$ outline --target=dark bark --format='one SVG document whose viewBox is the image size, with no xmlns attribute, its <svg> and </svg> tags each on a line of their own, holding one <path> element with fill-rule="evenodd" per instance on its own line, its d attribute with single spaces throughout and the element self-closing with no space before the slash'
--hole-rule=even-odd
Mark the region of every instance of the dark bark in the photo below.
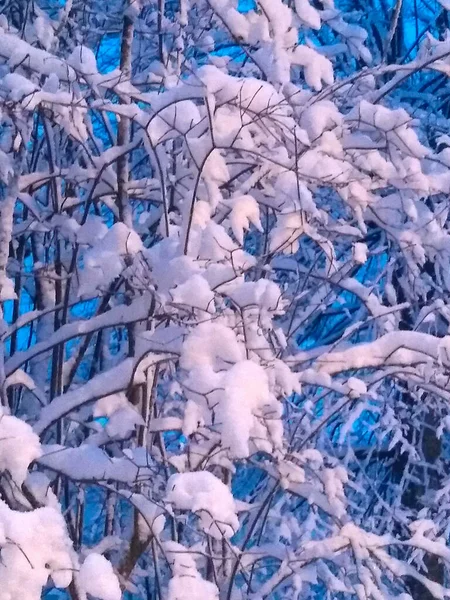
<svg viewBox="0 0 450 600">
<path fill-rule="evenodd" d="M 442 444 L 436 433 L 438 425 L 439 417 L 429 400 L 427 404 L 427 394 L 422 394 L 422 406 L 428 404 L 429 408 L 425 413 L 421 430 L 417 431 L 411 425 L 414 421 L 413 417 L 417 400 L 405 386 L 405 390 L 401 395 L 401 403 L 408 408 L 407 414 L 408 420 L 404 423 L 408 442 L 413 444 L 419 440 L 419 452 L 427 466 L 416 466 L 410 463 L 408 453 L 397 452 L 397 458 L 393 465 L 393 479 L 395 483 L 400 483 L 406 468 L 413 477 L 408 483 L 402 494 L 402 506 L 416 516 L 424 506 L 426 496 L 440 488 L 441 482 L 440 472 L 436 467 L 442 453 Z M 434 555 L 425 553 L 423 562 L 424 566 L 422 573 L 432 581 L 440 584 L 444 584 L 444 569 L 439 559 Z M 413 600 L 433 600 L 434 596 L 418 581 L 412 578 L 406 578 L 405 583 Z M 402 312 L 399 330 L 412 330 L 414 326 L 413 309 L 407 309 Z M 407 301 L 401 282 L 401 275 L 398 270 L 393 280 L 399 302 Z M 432 276 L 433 265 L 428 262 L 423 269 L 426 274 Z M 420 310 L 422 302 L 419 301 L 416 310 Z"/>
</svg>

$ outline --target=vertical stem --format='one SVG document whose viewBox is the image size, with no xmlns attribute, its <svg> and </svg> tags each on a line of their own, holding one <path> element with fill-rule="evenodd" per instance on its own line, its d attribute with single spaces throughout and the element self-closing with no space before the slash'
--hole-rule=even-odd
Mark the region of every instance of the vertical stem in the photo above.
<svg viewBox="0 0 450 600">
<path fill-rule="evenodd" d="M 157 24 L 158 28 L 158 45 L 159 59 L 162 64 L 164 64 L 164 47 L 163 43 L 164 39 L 162 28 L 162 24 L 165 8 L 165 0 L 158 0 L 158 20 Z"/>
<path fill-rule="evenodd" d="M 128 153 L 122 153 L 117 160 L 117 200 L 120 220 L 131 229 L 132 226 L 132 215 L 128 195 L 129 169 L 129 164 Z M 129 15 L 125 14 L 123 21 L 122 36 L 120 54 L 120 67 L 124 81 L 130 81 L 132 70 L 131 66 L 132 60 L 132 46 L 134 31 L 134 23 L 132 19 Z M 124 146 L 128 144 L 130 140 L 130 135 L 131 125 L 129 117 L 121 115 L 118 125 L 118 129 L 117 142 L 118 146 Z M 121 104 L 130 104 L 129 98 L 121 99 Z"/>
<path fill-rule="evenodd" d="M 400 16 L 403 3 L 403 0 L 397 0 L 393 13 L 390 27 L 386 41 L 383 54 L 383 62 L 387 60 L 390 48 L 396 31 L 398 26 Z"/>
<path fill-rule="evenodd" d="M 6 323 L 4 319 L 3 306 L 3 301 L 7 299 L 7 294 L 4 289 L 12 286 L 7 277 L 7 267 L 9 256 L 14 216 L 14 211 L 19 189 L 18 183 L 24 159 L 24 151 L 23 145 L 17 159 L 18 163 L 18 167 L 6 188 L 0 186 L 0 300 L 0 338 L 6 328 Z M 6 378 L 4 368 L 5 355 L 4 348 L 4 344 L 0 341 L 0 402 L 2 406 L 8 407 L 8 400 L 6 388 Z"/>
</svg>

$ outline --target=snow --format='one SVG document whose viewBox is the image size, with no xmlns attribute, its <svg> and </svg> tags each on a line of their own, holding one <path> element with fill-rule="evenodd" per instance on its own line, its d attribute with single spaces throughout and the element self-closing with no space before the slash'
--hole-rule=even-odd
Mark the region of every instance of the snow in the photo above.
<svg viewBox="0 0 450 600">
<path fill-rule="evenodd" d="M 270 391 L 268 375 L 264 369 L 253 361 L 243 360 L 240 349 L 232 331 L 222 326 L 205 323 L 194 330 L 184 343 L 182 355 L 182 366 L 191 372 L 185 381 L 187 396 L 193 400 L 187 404 L 183 429 L 186 435 L 195 430 L 198 425 L 209 420 L 209 406 L 214 404 L 220 427 L 222 443 L 232 457 L 243 458 L 250 455 L 250 438 L 257 438 L 259 447 L 264 448 L 282 448 L 283 433 L 280 420 L 282 409 L 276 398 Z M 287 378 L 281 379 L 284 385 L 289 385 Z M 230 361 L 236 362 L 232 367 L 226 364 Z"/>
<path fill-rule="evenodd" d="M 97 62 L 94 54 L 90 48 L 81 45 L 74 48 L 68 58 L 67 63 L 75 70 L 84 75 L 95 75 L 97 72 Z"/>
<path fill-rule="evenodd" d="M 41 456 L 41 451 L 39 438 L 33 431 L 31 427 L 21 419 L 2 413 L 0 416 L 0 471 L 8 471 L 16 484 L 19 486 L 25 481 L 30 464 L 35 460 Z"/>
<path fill-rule="evenodd" d="M 104 289 L 117 277 L 121 274 L 125 267 L 124 260 L 124 256 L 133 256 L 143 250 L 143 245 L 141 239 L 135 231 L 130 229 L 123 223 L 119 223 L 114 224 L 84 255 L 84 264 L 80 274 L 80 284 L 78 294 L 80 296 L 88 296 L 95 295 L 100 289 Z"/>
<path fill-rule="evenodd" d="M 216 370 L 220 369 L 225 364 L 229 362 L 237 362 L 243 358 L 243 353 L 234 333 L 232 330 L 223 324 L 216 322 L 205 322 L 196 327 L 187 338 L 183 345 L 183 349 L 181 359 L 181 366 L 185 369 L 189 370 L 204 366 Z"/>
<path fill-rule="evenodd" d="M 44 48 L 45 50 L 49 50 L 51 46 L 54 41 L 54 31 L 52 25 L 50 21 L 45 15 L 40 15 L 36 17 L 34 23 L 34 27 L 36 34 L 37 38 Z"/>
<path fill-rule="evenodd" d="M 197 569 L 194 556 L 191 550 L 176 542 L 171 541 L 164 543 L 164 551 L 167 557 L 172 570 L 172 577 L 169 582 L 167 600 L 219 600 L 219 592 L 215 584 L 209 581 L 204 580 Z"/>
<path fill-rule="evenodd" d="M 244 238 L 244 231 L 246 231 L 250 228 L 250 224 L 254 225 L 258 231 L 262 232 L 263 230 L 260 219 L 260 215 L 259 206 L 256 200 L 250 195 L 244 195 L 246 196 L 235 197 L 231 199 L 230 203 L 232 206 L 230 217 L 231 228 L 236 239 L 240 244 L 243 244 Z"/>
<path fill-rule="evenodd" d="M 15 292 L 14 285 L 13 281 L 9 278 L 0 273 L 0 301 L 3 302 L 10 300 L 16 300 L 17 296 Z"/>
<path fill-rule="evenodd" d="M 0 29 L 0 44 L 2 57 L 6 57 L 9 61 L 11 68 L 22 63 L 28 68 L 40 74 L 49 75 L 53 73 L 57 75 L 60 80 L 69 81 L 74 81 L 76 77 L 75 73 L 71 67 L 63 60 L 44 50 L 39 49 L 32 46 L 15 35 L 11 33 L 7 33 Z"/>
<path fill-rule="evenodd" d="M 266 416 L 271 421 L 281 417 L 281 406 L 270 392 L 268 378 L 264 369 L 252 361 L 241 361 L 228 370 L 223 379 L 223 384 L 225 391 L 217 410 L 219 419 L 222 424 L 222 442 L 225 447 L 230 449 L 232 456 L 239 458 L 244 458 L 250 455 L 249 440 L 258 423 L 258 419 Z M 282 444 L 282 429 L 273 427 L 271 432 L 274 436 L 273 443 L 276 448 L 280 448 Z"/>
<path fill-rule="evenodd" d="M 321 21 L 319 12 L 315 8 L 311 6 L 309 0 L 295 0 L 295 9 L 298 16 L 303 24 L 314 29 L 319 30 L 321 26 Z"/>
<path fill-rule="evenodd" d="M 333 129 L 342 123 L 342 116 L 334 102 L 322 100 L 324 101 L 318 101 L 302 110 L 300 117 L 300 122 L 301 126 L 307 133 L 311 141 L 318 140 L 323 133 L 328 130 Z"/>
<path fill-rule="evenodd" d="M 43 453 L 39 460 L 40 465 L 54 472 L 69 476 L 74 481 L 85 481 L 93 482 L 113 480 L 118 482 L 131 484 L 138 479 L 148 479 L 150 475 L 149 464 L 149 458 L 147 453 L 142 465 L 139 457 L 134 454 L 112 458 L 101 449 L 87 443 L 74 448 L 67 447 L 55 444 L 42 446 Z"/>
<path fill-rule="evenodd" d="M 128 385 L 133 373 L 133 363 L 132 358 L 124 361 L 112 369 L 99 374 L 83 385 L 57 397 L 47 406 L 41 412 L 40 419 L 35 423 L 33 429 L 38 434 L 42 434 L 50 425 L 69 413 L 74 410 L 87 403 L 107 395 L 123 391 Z"/>
<path fill-rule="evenodd" d="M 128 400 L 124 393 L 119 393 L 105 396 L 97 401 L 94 406 L 93 415 L 94 418 L 103 417 L 108 417 L 107 422 L 104 429 L 110 438 L 125 439 L 135 430 L 136 425 L 143 425 L 145 424 L 141 416 L 136 409 Z"/>
<path fill-rule="evenodd" d="M 13 414 L 0 413 L 0 547 L 0 600 L 36 600 L 59 585 L 67 588 L 73 573 L 80 599 L 119 600 L 123 593 L 139 596 L 145 579 L 167 600 L 216 600 L 223 595 L 232 598 L 312 597 L 340 594 L 362 598 L 403 598 L 401 576 L 417 577 L 440 598 L 450 594 L 419 571 L 422 553 L 434 553 L 448 562 L 446 505 L 450 487 L 436 460 L 438 511 L 425 495 L 415 524 L 403 503 L 415 467 L 428 459 L 416 443 L 429 409 L 438 415 L 437 436 L 448 426 L 450 346 L 448 195 L 450 191 L 448 129 L 443 90 L 424 91 L 424 70 L 450 74 L 449 40 L 426 34 L 401 64 L 370 63 L 373 43 L 363 28 L 364 10 L 342 13 L 332 0 L 257 0 L 183 0 L 159 17 L 155 2 L 131 2 L 125 13 L 133 19 L 133 69 L 129 78 L 116 68 L 105 74 L 104 51 L 116 46 L 121 24 L 110 11 L 86 13 L 92 32 L 82 36 L 77 3 L 68 2 L 50 18 L 35 5 L 19 33 L 0 15 L 0 178 L 6 190 L 0 221 L 0 389 Z M 386 479 L 373 460 L 399 448 L 408 459 L 401 482 Z M 133 533 L 150 544 L 130 577 L 117 578 L 128 553 Z M 126 162 L 131 219 L 122 224 L 117 201 L 119 164 Z M 91 490 L 106 496 L 107 522 L 92 523 L 104 508 L 89 498 Z M 115 127 L 129 122 L 130 142 L 118 145 Z M 64 490 L 64 515 L 53 490 Z M 397 559 L 399 543 L 408 553 L 408 562 Z M 60 279 L 55 263 L 59 253 L 63 266 Z"/>
<path fill-rule="evenodd" d="M 92 596 L 101 600 L 120 600 L 122 594 L 118 579 L 110 562 L 102 555 L 95 553 L 90 553 L 85 559 L 80 568 L 78 582 L 84 592 Z"/>
<path fill-rule="evenodd" d="M 230 30 L 237 39 L 246 40 L 249 34 L 249 24 L 246 16 L 237 11 L 233 0 L 210 0 L 210 3 L 215 12 L 226 24 L 230 29 Z"/>
<path fill-rule="evenodd" d="M 307 46 L 297 46 L 293 53 L 293 63 L 303 67 L 306 83 L 312 88 L 317 91 L 321 91 L 324 83 L 328 85 L 333 84 L 334 80 L 333 68 L 331 63 L 327 58 L 311 48 Z"/>
<path fill-rule="evenodd" d="M 171 476 L 168 481 L 166 499 L 175 508 L 179 510 L 188 510 L 199 514 L 202 529 L 216 539 L 229 538 L 238 530 L 239 526 L 234 499 L 228 487 L 214 475 L 207 471 L 190 472 L 180 473 Z"/>
<path fill-rule="evenodd" d="M 284 305 L 281 291 L 276 283 L 267 279 L 261 279 L 255 282 L 244 282 L 233 287 L 229 294 L 231 299 L 241 308 L 252 306 L 257 306 L 261 311 L 276 314 L 282 314 Z"/>
<path fill-rule="evenodd" d="M 430 334 L 412 331 L 396 331 L 384 335 L 372 342 L 356 344 L 343 350 L 330 352 L 320 357 L 317 362 L 317 367 L 320 372 L 328 374 L 334 374 L 344 370 L 361 369 L 386 365 L 407 365 L 413 363 L 427 363 L 431 360 L 437 360 L 441 353 L 440 349 L 448 342 L 448 338 L 437 338 Z M 450 359 L 445 356 L 445 365 Z"/>
<path fill-rule="evenodd" d="M 211 290 L 209 285 L 205 278 L 200 274 L 196 274 L 191 276 L 188 280 L 172 289 L 171 292 L 172 298 L 174 303 L 188 306 L 202 310 L 213 314 L 215 311 L 214 298 L 214 294 Z"/>
<path fill-rule="evenodd" d="M 139 532 L 141 539 L 143 538 L 147 539 L 151 536 L 155 536 L 157 539 L 163 533 L 166 522 L 166 518 L 163 509 L 148 498 L 142 494 L 132 493 L 127 499 L 131 502 L 134 507 L 138 510 L 140 523 Z"/>
<path fill-rule="evenodd" d="M 45 506 L 49 506 L 58 509 L 59 505 L 58 499 L 51 488 L 51 482 L 47 475 L 39 471 L 35 470 L 29 473 L 25 481 L 25 487 L 29 490 L 40 505 Z"/>
<path fill-rule="evenodd" d="M 353 247 L 354 255 L 355 262 L 356 262 L 360 264 L 365 264 L 367 260 L 368 248 L 366 244 L 364 243 L 359 242 L 355 243 Z"/>
<path fill-rule="evenodd" d="M 14 170 L 12 162 L 10 157 L 4 152 L 0 148 L 0 180 L 7 184 L 10 182 L 14 174 Z"/>
<path fill-rule="evenodd" d="M 9 97 L 14 101 L 21 101 L 26 96 L 30 96 L 39 90 L 38 86 L 25 77 L 17 73 L 8 73 L 2 78 L 0 85 L 5 87 L 9 92 Z"/>
<path fill-rule="evenodd" d="M 163 140 L 181 134 L 186 134 L 198 124 L 201 120 L 201 116 L 197 106 L 191 101 L 187 100 L 183 100 L 179 102 L 157 111 L 155 115 L 150 120 L 147 130 L 152 143 L 155 145 L 159 143 Z"/>
<path fill-rule="evenodd" d="M 277 217 L 277 223 L 275 228 L 270 233 L 270 251 L 273 252 L 282 251 L 287 254 L 298 252 L 299 244 L 298 238 L 305 232 L 305 222 L 300 212 L 292 212 L 294 213 L 279 214 Z"/>
<path fill-rule="evenodd" d="M 40 600 L 43 588 L 51 577 L 56 587 L 65 588 L 69 585 L 72 579 L 72 564 L 71 543 L 68 537 L 64 519 L 59 511 L 51 507 L 45 507 L 27 512 L 15 511 L 9 508 L 4 501 L 0 499 L 0 542 L 2 559 L 0 563 L 0 573 L 1 585 L 0 598 L 4 600 L 20 597 L 26 600 Z"/>
<path fill-rule="evenodd" d="M 44 353 L 50 349 L 55 345 L 94 331 L 107 327 L 112 327 L 120 323 L 124 324 L 146 319 L 148 314 L 149 300 L 148 296 L 143 296 L 133 301 L 130 306 L 120 305 L 111 308 L 110 310 L 95 316 L 90 319 L 76 320 L 66 324 L 45 339 L 32 346 L 26 351 L 18 352 L 5 363 L 5 373 L 8 377 L 18 368 L 34 357 Z"/>
<path fill-rule="evenodd" d="M 367 387 L 364 381 L 358 378 L 354 377 L 350 377 L 347 381 L 347 385 L 349 390 L 349 396 L 353 398 L 359 398 L 363 394 L 367 394 Z"/>
<path fill-rule="evenodd" d="M 79 244 L 94 246 L 95 243 L 104 238 L 108 230 L 107 226 L 103 222 L 101 218 L 93 215 L 88 217 L 85 223 L 79 227 L 76 233 L 76 239 Z"/>
</svg>

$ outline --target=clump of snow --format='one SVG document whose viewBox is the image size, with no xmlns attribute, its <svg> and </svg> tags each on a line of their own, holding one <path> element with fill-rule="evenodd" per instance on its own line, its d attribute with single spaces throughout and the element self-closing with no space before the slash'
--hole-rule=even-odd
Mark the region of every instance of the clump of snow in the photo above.
<svg viewBox="0 0 450 600">
<path fill-rule="evenodd" d="M 215 584 L 203 579 L 197 569 L 195 561 L 195 555 L 192 550 L 176 542 L 170 541 L 163 544 L 165 554 L 172 569 L 172 577 L 169 583 L 167 600 L 218 600 L 219 596 L 218 590 Z"/>
<path fill-rule="evenodd" d="M 9 97 L 14 101 L 21 101 L 25 96 L 30 96 L 39 90 L 38 86 L 22 75 L 18 73 L 8 73 L 2 79 L 1 83 L 9 92 Z"/>
<path fill-rule="evenodd" d="M 304 69 L 305 80 L 310 87 L 317 91 L 321 90 L 324 83 L 331 85 L 334 81 L 334 76 L 332 64 L 327 58 L 311 48 L 302 44 L 296 48 L 293 53 L 293 63 L 302 66 Z"/>
<path fill-rule="evenodd" d="M 243 244 L 244 238 L 244 231 L 248 230 L 252 223 L 258 231 L 262 232 L 263 230 L 260 219 L 259 206 L 256 200 L 251 195 L 245 195 L 232 198 L 229 202 L 232 208 L 229 218 L 233 233 L 237 241 L 241 244 Z"/>
<path fill-rule="evenodd" d="M 107 226 L 103 222 L 102 218 L 95 215 L 90 215 L 84 224 L 80 226 L 76 233 L 77 243 L 85 245 L 93 245 L 105 236 L 108 230 Z"/>
<path fill-rule="evenodd" d="M 49 50 L 53 42 L 55 37 L 53 28 L 51 23 L 47 16 L 43 15 L 38 15 L 33 23 L 36 36 L 39 41 L 45 49 L 45 50 Z"/>
<path fill-rule="evenodd" d="M 104 428 L 109 437 L 114 438 L 123 439 L 127 437 L 130 433 L 134 431 L 136 425 L 143 425 L 144 423 L 142 418 L 133 405 L 128 400 L 124 393 L 119 393 L 106 396 L 97 401 L 94 407 L 93 414 L 94 418 L 103 417 L 109 417 Z"/>
<path fill-rule="evenodd" d="M 238 529 L 239 525 L 234 498 L 228 487 L 214 475 L 207 471 L 179 473 L 171 476 L 168 481 L 166 500 L 179 510 L 188 510 L 199 514 L 201 526 L 204 531 L 216 539 L 231 538 Z"/>
<path fill-rule="evenodd" d="M 234 273 L 240 270 L 244 271 L 255 265 L 255 258 L 248 254 L 237 245 L 228 234 L 223 226 L 218 224 L 211 220 L 198 234 L 196 240 L 192 239 L 192 243 L 189 248 L 191 256 L 195 254 L 199 259 L 218 262 L 221 261 L 231 261 Z"/>
<path fill-rule="evenodd" d="M 190 334 L 183 345 L 183 351 L 181 361 L 181 366 L 185 369 L 189 370 L 203 365 L 211 367 L 211 369 L 216 370 L 223 368 L 227 363 L 240 361 L 243 357 L 243 352 L 232 329 L 221 323 L 213 322 L 200 323 Z"/>
<path fill-rule="evenodd" d="M 274 391 L 290 394 L 294 390 L 299 388 L 298 378 L 291 373 L 288 367 L 282 370 L 276 360 L 270 368 L 264 368 L 254 360 L 245 360 L 242 346 L 233 330 L 222 323 L 205 322 L 197 326 L 187 337 L 182 347 L 181 366 L 189 372 L 184 380 L 185 394 L 188 400 L 184 416 L 183 433 L 190 436 L 200 426 L 213 424 L 220 433 L 223 446 L 231 457 L 242 458 L 249 456 L 253 449 L 252 442 L 257 449 L 270 452 L 274 449 L 281 449 L 283 442 L 283 430 L 281 422 L 282 404 L 278 401 Z M 261 305 L 260 312 L 255 313 L 261 323 L 270 324 L 270 311 L 275 312 L 281 305 L 279 287 L 267 279 L 256 283 L 244 282 L 233 299 L 237 303 Z M 256 346 L 263 342 L 248 324 L 247 336 Z"/>
<path fill-rule="evenodd" d="M 99 242 L 97 248 L 100 250 L 107 252 L 116 253 L 120 255 L 135 254 L 143 249 L 143 244 L 138 234 L 133 230 L 127 227 L 124 223 L 118 222 L 113 225 Z"/>
<path fill-rule="evenodd" d="M 353 251 L 355 262 L 356 262 L 360 264 L 364 264 L 367 260 L 368 248 L 366 244 L 358 242 L 354 244 Z"/>
<path fill-rule="evenodd" d="M 302 110 L 300 121 L 301 126 L 307 133 L 311 142 L 318 140 L 322 135 L 326 131 L 332 130 L 342 122 L 342 116 L 337 107 L 332 101 L 318 101 Z"/>
<path fill-rule="evenodd" d="M 3 273 L 0 272 L 0 301 L 3 302 L 9 300 L 16 300 L 17 296 L 15 292 L 14 285 L 13 281 Z"/>
<path fill-rule="evenodd" d="M 51 488 L 51 482 L 45 473 L 35 470 L 29 473 L 25 481 L 26 488 L 30 491 L 35 499 L 43 506 L 49 506 L 59 509 L 59 503 L 57 498 Z"/>
<path fill-rule="evenodd" d="M 344 486 L 348 481 L 348 475 L 346 471 L 343 467 L 339 466 L 334 468 L 325 468 L 322 475 L 323 479 L 324 491 L 332 508 L 335 515 L 339 518 L 341 518 L 345 516 L 347 512 L 347 500 L 345 495 Z"/>
<path fill-rule="evenodd" d="M 320 13 L 316 9 L 310 5 L 309 0 L 295 0 L 295 9 L 298 16 L 300 20 L 303 24 L 316 30 L 320 29 L 321 25 Z"/>
<path fill-rule="evenodd" d="M 270 392 L 269 387 L 268 377 L 264 369 L 253 361 L 242 361 L 229 369 L 223 379 L 223 385 L 225 389 L 222 399 L 217 409 L 219 420 L 222 424 L 222 442 L 225 447 L 229 447 L 233 457 L 244 458 L 250 455 L 249 443 L 252 432 L 258 425 L 258 420 L 266 417 L 270 421 L 272 437 L 275 447 L 282 448 L 282 429 L 276 426 L 281 415 L 281 406 Z"/>
<path fill-rule="evenodd" d="M 80 272 L 80 284 L 78 292 L 79 296 L 94 294 L 96 290 L 107 287 L 115 278 L 119 276 L 125 267 L 124 260 L 124 256 L 132 256 L 143 250 L 143 245 L 139 235 L 124 224 L 119 222 L 113 225 L 108 231 L 84 256 L 84 265 Z"/>
<path fill-rule="evenodd" d="M 29 466 L 32 462 L 41 456 L 41 450 L 39 438 L 33 431 L 31 427 L 22 420 L 10 415 L 0 414 L 0 471 L 8 471 L 16 484 L 20 486 L 26 478 Z"/>
<path fill-rule="evenodd" d="M 350 377 L 347 382 L 349 392 L 349 396 L 353 398 L 358 398 L 362 395 L 367 393 L 367 387 L 364 381 L 358 378 L 354 377 Z"/>
<path fill-rule="evenodd" d="M 120 600 L 122 595 L 118 579 L 110 562 L 103 556 L 97 553 L 91 553 L 86 558 L 80 568 L 78 581 L 81 588 L 87 593 L 96 598 L 103 600 Z"/>
<path fill-rule="evenodd" d="M 94 54 L 92 50 L 85 46 L 81 45 L 74 48 L 72 52 L 69 56 L 67 60 L 68 64 L 81 74 L 86 75 L 94 75 L 98 73 L 97 66 L 97 62 Z"/>
<path fill-rule="evenodd" d="M 43 588 L 51 577 L 56 587 L 65 588 L 69 585 L 72 579 L 72 572 L 71 543 L 68 537 L 64 520 L 60 512 L 53 507 L 44 507 L 28 512 L 20 512 L 12 510 L 0 499 L 0 547 L 1 551 L 0 572 L 1 589 L 0 594 L 1 599 L 18 598 L 25 600 L 40 600 Z"/>
<path fill-rule="evenodd" d="M 305 472 L 303 468 L 288 460 L 282 460 L 278 466 L 278 470 L 280 475 L 280 483 L 283 489 L 288 489 L 291 484 L 300 484 L 305 482 Z"/>
<path fill-rule="evenodd" d="M 211 290 L 207 281 L 201 274 L 194 274 L 185 282 L 172 289 L 171 293 L 174 303 L 188 306 L 199 309 L 211 313 L 215 313 L 214 294 Z"/>
<path fill-rule="evenodd" d="M 186 134 L 201 120 L 201 116 L 197 107 L 192 101 L 185 100 L 169 106 L 159 111 L 151 120 L 148 127 L 148 133 L 150 138 L 155 145 L 159 143 L 164 139 L 168 139 L 179 134 Z"/>
<path fill-rule="evenodd" d="M 290 213 L 278 214 L 276 227 L 270 232 L 270 251 L 273 252 L 282 251 L 286 254 L 298 252 L 299 244 L 299 238 L 305 231 L 305 225 L 304 218 L 300 212 L 290 212 Z"/>
<path fill-rule="evenodd" d="M 284 307 L 284 303 L 280 289 L 276 283 L 267 279 L 260 279 L 255 282 L 244 282 L 233 289 L 229 295 L 238 306 L 242 308 L 253 306 L 259 307 L 260 310 L 270 313 L 281 314 Z"/>
<path fill-rule="evenodd" d="M 7 184 L 9 183 L 12 178 L 14 174 L 14 169 L 12 161 L 10 156 L 0 149 L 0 180 Z"/>
</svg>

